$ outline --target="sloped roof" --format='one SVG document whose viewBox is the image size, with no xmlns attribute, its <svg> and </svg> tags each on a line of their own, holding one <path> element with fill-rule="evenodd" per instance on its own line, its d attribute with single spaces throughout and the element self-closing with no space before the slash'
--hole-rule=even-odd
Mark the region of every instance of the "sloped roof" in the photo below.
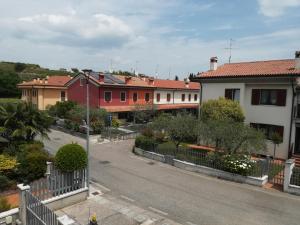
<svg viewBox="0 0 300 225">
<path fill-rule="evenodd" d="M 68 76 L 49 76 L 48 78 L 42 79 L 36 79 L 29 81 L 18 84 L 18 86 L 59 86 L 63 87 L 68 81 L 72 79 L 72 77 Z"/>
<path fill-rule="evenodd" d="M 196 82 L 189 82 L 187 86 L 185 82 L 185 81 L 168 80 L 158 79 L 154 79 L 154 86 L 158 88 L 174 89 L 178 89 L 195 90 L 199 90 L 200 88 L 200 84 Z"/>
<path fill-rule="evenodd" d="M 218 67 L 217 70 L 212 70 L 198 74 L 198 78 L 218 78 L 225 77 L 223 78 L 230 77 L 250 77 L 271 76 L 277 76 L 300 75 L 300 69 L 295 69 L 295 59 L 288 59 L 284 60 L 277 60 L 263 61 L 245 62 L 225 64 Z"/>
</svg>

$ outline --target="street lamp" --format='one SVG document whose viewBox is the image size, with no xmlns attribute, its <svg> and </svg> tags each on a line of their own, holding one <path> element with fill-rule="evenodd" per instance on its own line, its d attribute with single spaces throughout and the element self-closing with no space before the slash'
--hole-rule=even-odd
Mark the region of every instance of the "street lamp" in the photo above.
<svg viewBox="0 0 300 225">
<path fill-rule="evenodd" d="M 84 69 L 86 70 L 82 70 L 86 79 L 86 140 L 87 158 L 88 159 L 87 166 L 87 179 L 88 197 L 90 194 L 90 162 L 89 145 L 89 140 L 90 118 L 89 111 L 90 113 L 89 98 L 89 77 L 92 70 Z"/>
</svg>

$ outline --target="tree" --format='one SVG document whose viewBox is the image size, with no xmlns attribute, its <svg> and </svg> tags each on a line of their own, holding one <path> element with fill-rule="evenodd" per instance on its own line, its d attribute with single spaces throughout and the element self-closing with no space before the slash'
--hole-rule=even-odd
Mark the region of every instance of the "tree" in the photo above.
<svg viewBox="0 0 300 225">
<path fill-rule="evenodd" d="M 25 68 L 26 70 L 26 64 L 24 63 L 19 63 L 19 62 L 15 64 L 15 71 L 18 72 L 22 72 Z"/>
<path fill-rule="evenodd" d="M 273 155 L 274 159 L 276 155 L 276 146 L 280 144 L 280 142 L 281 144 L 283 140 L 281 135 L 277 132 L 273 132 L 271 135 L 271 140 L 274 146 L 274 151 Z"/>
<path fill-rule="evenodd" d="M 151 104 L 142 105 L 140 104 L 136 104 L 133 109 L 132 114 L 133 112 L 133 117 L 134 123 L 148 121 L 155 115 L 156 111 L 156 106 L 155 106 Z"/>
<path fill-rule="evenodd" d="M 209 120 L 204 122 L 201 122 L 199 127 L 200 129 L 199 134 L 201 140 L 206 140 L 206 142 L 215 147 L 217 151 L 227 154 L 231 155 L 240 154 L 248 154 L 258 152 L 263 152 L 266 148 L 266 141 L 264 135 L 264 133 L 241 122 L 225 121 L 215 121 Z"/>
<path fill-rule="evenodd" d="M 195 117 L 189 114 L 188 114 L 182 113 L 184 114 L 179 114 L 175 116 L 162 115 L 153 121 L 153 124 L 151 125 L 154 130 L 166 132 L 167 135 L 174 144 L 175 144 L 176 148 L 176 152 L 178 152 L 179 146 L 181 143 L 189 140 L 195 138 L 197 134 L 196 131 L 196 127 L 197 121 Z"/>
<path fill-rule="evenodd" d="M 30 103 L 23 103 L 23 102 L 16 105 L 8 104 L 4 106 L 0 106 L 0 131 L 3 137 L 11 141 L 14 140 L 19 140 L 32 141 L 38 134 L 42 137 L 48 138 L 47 132 L 49 132 L 49 128 L 52 123 L 51 117 L 45 112 L 40 111 Z"/>
<path fill-rule="evenodd" d="M 224 98 L 220 98 L 216 100 L 207 100 L 209 101 L 203 103 L 200 109 L 201 116 L 201 120 L 205 121 L 209 120 L 222 121 L 226 121 L 228 120 L 238 122 L 243 122 L 245 118 L 241 107 L 238 102 L 230 100 Z"/>
<path fill-rule="evenodd" d="M 12 98 L 19 97 L 20 97 L 21 91 L 17 88 L 17 84 L 21 82 L 21 80 L 17 74 L 12 72 L 5 72 L 1 70 L 0 71 L 0 96 L 3 98 L 7 98 L 14 97 Z"/>
<path fill-rule="evenodd" d="M 176 75 L 174 80 L 177 81 L 179 80 L 179 77 Z"/>
</svg>

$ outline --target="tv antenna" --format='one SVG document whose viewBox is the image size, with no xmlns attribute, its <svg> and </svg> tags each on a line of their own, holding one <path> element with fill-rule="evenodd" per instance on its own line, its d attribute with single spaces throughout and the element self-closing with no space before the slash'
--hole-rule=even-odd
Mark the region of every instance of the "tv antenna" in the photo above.
<svg viewBox="0 0 300 225">
<path fill-rule="evenodd" d="M 237 49 L 238 48 L 233 48 L 233 43 L 235 40 L 231 38 L 230 37 L 229 43 L 229 47 L 228 47 L 224 49 L 229 50 L 229 63 L 231 63 L 232 55 L 232 51 L 233 49 Z"/>
<path fill-rule="evenodd" d="M 156 78 L 158 78 L 158 74 L 159 64 L 156 65 L 155 74 Z"/>
</svg>

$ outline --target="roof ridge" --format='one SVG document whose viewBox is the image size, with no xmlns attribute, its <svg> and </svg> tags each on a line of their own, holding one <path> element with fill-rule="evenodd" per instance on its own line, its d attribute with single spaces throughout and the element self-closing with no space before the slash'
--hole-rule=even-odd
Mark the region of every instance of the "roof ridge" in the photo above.
<svg viewBox="0 0 300 225">
<path fill-rule="evenodd" d="M 262 62 L 266 62 L 281 61 L 291 61 L 295 59 L 274 59 L 272 60 L 261 60 L 251 61 L 237 62 L 229 63 L 225 63 L 222 65 L 221 66 L 227 65 L 238 64 L 254 63 Z"/>
</svg>

